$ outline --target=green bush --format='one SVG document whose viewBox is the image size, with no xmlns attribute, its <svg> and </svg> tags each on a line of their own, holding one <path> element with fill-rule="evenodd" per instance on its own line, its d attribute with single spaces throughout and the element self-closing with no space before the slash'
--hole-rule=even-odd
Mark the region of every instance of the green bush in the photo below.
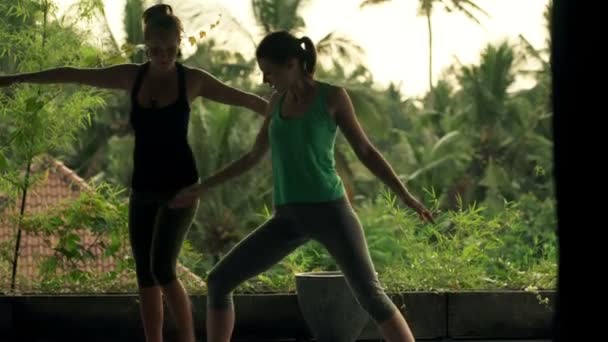
<svg viewBox="0 0 608 342">
<path fill-rule="evenodd" d="M 497 214 L 489 214 L 483 206 L 472 206 L 453 211 L 439 212 L 434 225 L 422 223 L 414 212 L 396 205 L 395 198 L 385 194 L 375 200 L 357 204 L 356 210 L 364 228 L 370 252 L 380 278 L 388 291 L 427 290 L 439 291 L 491 289 L 554 289 L 556 285 L 557 257 L 555 203 L 549 200 L 540 201 L 531 195 L 523 196 L 518 202 L 506 203 L 505 210 Z M 273 268 L 239 287 L 237 292 L 294 292 L 294 273 L 317 270 L 337 270 L 335 262 L 317 242 L 311 242 L 298 249 Z"/>
</svg>

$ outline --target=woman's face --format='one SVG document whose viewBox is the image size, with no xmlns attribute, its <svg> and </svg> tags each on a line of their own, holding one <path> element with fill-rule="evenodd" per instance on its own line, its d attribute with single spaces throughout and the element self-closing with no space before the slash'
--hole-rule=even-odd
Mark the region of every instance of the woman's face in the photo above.
<svg viewBox="0 0 608 342">
<path fill-rule="evenodd" d="M 296 69 L 297 71 L 297 59 L 291 59 L 283 65 L 273 63 L 264 58 L 259 58 L 258 64 L 263 74 L 263 83 L 267 83 L 270 87 L 279 92 L 283 92 L 293 83 L 297 76 Z"/>
<path fill-rule="evenodd" d="M 146 41 L 146 53 L 152 66 L 160 70 L 170 70 L 176 62 L 179 49 L 180 41 L 179 36 L 174 33 L 163 31 L 159 32 L 154 32 Z"/>
</svg>

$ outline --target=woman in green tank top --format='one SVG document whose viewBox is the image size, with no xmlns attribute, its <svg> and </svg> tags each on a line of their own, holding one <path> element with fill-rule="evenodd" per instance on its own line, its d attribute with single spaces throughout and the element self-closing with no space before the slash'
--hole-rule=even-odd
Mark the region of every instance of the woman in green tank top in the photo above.
<svg viewBox="0 0 608 342">
<path fill-rule="evenodd" d="M 313 79 L 317 53 L 312 42 L 307 36 L 299 39 L 286 32 L 274 32 L 264 38 L 255 53 L 265 81 L 276 91 L 269 103 L 266 119 L 250 152 L 207 179 L 197 186 L 179 194 L 171 204 L 176 207 L 188 206 L 203 193 L 213 187 L 249 170 L 270 150 L 272 159 L 274 216 L 236 245 L 211 271 L 208 278 L 207 323 L 207 341 L 229 341 L 234 323 L 234 312 L 231 293 L 242 282 L 270 268 L 298 247 L 312 239 L 321 243 L 335 259 L 359 303 L 377 323 L 386 341 L 414 341 L 414 337 L 401 313 L 385 294 L 375 272 L 359 220 L 346 199 L 343 184 L 336 171 L 333 150 L 338 127 L 345 136 L 363 164 L 381 180 L 409 207 L 416 211 L 424 221 L 434 222 L 431 213 L 409 193 L 390 166 L 367 138 L 357 119 L 347 90 Z"/>
</svg>

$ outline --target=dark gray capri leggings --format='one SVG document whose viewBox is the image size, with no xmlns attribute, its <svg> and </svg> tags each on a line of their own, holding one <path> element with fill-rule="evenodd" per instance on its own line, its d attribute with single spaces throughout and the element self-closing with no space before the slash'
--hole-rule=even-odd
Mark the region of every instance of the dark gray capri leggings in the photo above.
<svg viewBox="0 0 608 342">
<path fill-rule="evenodd" d="M 184 240 L 191 225 L 198 206 L 198 201 L 192 207 L 175 209 L 168 207 L 169 201 L 173 198 L 173 194 L 160 194 L 137 192 L 132 192 L 129 203 L 129 230 L 131 247 L 136 266 L 136 273 L 139 287 L 164 286 L 176 279 L 176 265 L 178 256 Z"/>
<path fill-rule="evenodd" d="M 303 244 L 312 239 L 323 245 L 337 262 L 357 300 L 376 322 L 383 322 L 394 315 L 396 307 L 385 293 L 380 284 L 370 257 L 361 225 L 355 213 L 346 199 L 341 199 L 329 202 L 304 204 L 292 204 L 277 206 L 274 216 L 251 233 L 234 247 L 210 272 L 207 280 L 208 292 L 208 307 L 212 309 L 226 309 L 232 307 L 232 291 L 244 281 L 268 269 Z"/>
</svg>

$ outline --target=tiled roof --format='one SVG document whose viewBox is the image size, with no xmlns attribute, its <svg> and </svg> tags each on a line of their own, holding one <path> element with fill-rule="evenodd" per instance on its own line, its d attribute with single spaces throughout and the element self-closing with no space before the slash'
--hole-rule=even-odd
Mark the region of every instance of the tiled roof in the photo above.
<svg viewBox="0 0 608 342">
<path fill-rule="evenodd" d="M 45 176 L 27 192 L 25 209 L 26 213 L 40 213 L 64 201 L 77 198 L 81 191 L 86 191 L 91 189 L 89 185 L 73 171 L 57 160 L 48 156 L 42 156 L 36 160 L 32 168 L 32 174 Z M 53 255 L 58 240 L 56 236 L 47 237 L 37 236 L 30 232 L 22 232 L 18 262 L 16 288 L 17 292 L 36 292 L 41 279 L 39 272 L 41 263 L 44 258 Z M 6 214 L 15 213 L 19 210 L 18 202 L 8 203 L 5 196 L 3 205 L 0 197 L 0 210 L 3 214 L 0 218 L 0 249 L 5 253 L 0 255 L 5 262 L 0 263 L 0 292 L 10 290 L 11 271 L 14 249 L 17 233 L 16 224 L 9 222 Z M 81 263 L 77 268 L 101 275 L 115 270 L 117 260 L 113 257 L 101 257 L 88 260 L 83 264 Z M 180 278 L 191 284 L 204 286 L 203 280 L 178 263 L 178 271 Z M 85 229 L 79 231 L 81 241 L 86 247 L 94 244 L 94 235 Z M 133 273 L 123 272 L 120 277 L 119 284 L 135 284 Z M 117 253 L 117 257 L 125 257 L 130 255 L 129 242 L 125 241 L 122 250 Z M 102 249 L 98 248 L 93 250 L 94 255 L 100 255 Z M 61 266 L 57 272 L 62 272 Z M 132 287 L 133 292 L 137 289 Z"/>
</svg>

